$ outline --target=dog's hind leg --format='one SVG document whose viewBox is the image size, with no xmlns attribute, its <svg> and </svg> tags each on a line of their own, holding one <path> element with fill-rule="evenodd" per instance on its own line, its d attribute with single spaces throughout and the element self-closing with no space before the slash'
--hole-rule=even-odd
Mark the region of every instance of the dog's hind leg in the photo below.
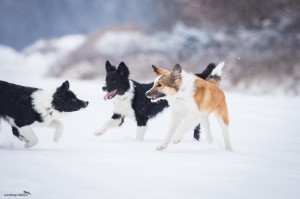
<svg viewBox="0 0 300 199">
<path fill-rule="evenodd" d="M 194 129 L 194 137 L 198 142 L 200 139 L 200 131 L 201 127 L 199 123 Z"/>
<path fill-rule="evenodd" d="M 222 130 L 224 142 L 225 144 L 225 149 L 229 151 L 233 151 L 230 140 L 228 127 L 229 123 L 227 107 L 225 100 L 218 108 L 215 112 L 216 115 L 220 126 Z"/>
<path fill-rule="evenodd" d="M 229 151 L 233 151 L 230 140 L 229 134 L 228 125 L 225 124 L 221 118 L 217 117 L 218 119 L 218 121 L 222 130 L 224 142 L 225 144 L 225 149 Z"/>
<path fill-rule="evenodd" d="M 209 122 L 208 117 L 209 116 L 206 116 L 202 118 L 201 123 L 200 121 L 202 128 L 203 126 L 203 131 L 206 135 L 208 143 L 212 143 L 213 141 L 213 140 L 212 136 Z"/>
<path fill-rule="evenodd" d="M 54 138 L 53 138 L 55 142 L 58 142 L 61 137 L 63 132 L 63 128 L 64 128 L 62 123 L 61 122 L 57 120 L 53 120 L 49 125 L 50 127 L 54 127 L 55 129 Z"/>
<path fill-rule="evenodd" d="M 99 130 L 94 133 L 97 137 L 98 136 L 105 134 L 107 130 L 109 130 L 111 128 L 118 127 L 116 126 L 121 126 L 123 124 L 124 120 L 124 116 L 120 115 L 121 114 L 114 113 L 111 119 L 106 122 Z"/>
<path fill-rule="evenodd" d="M 28 142 L 28 141 L 25 137 L 21 135 L 17 127 L 12 126 L 12 129 L 13 135 L 20 139 L 22 141 Z"/>
<path fill-rule="evenodd" d="M 25 137 L 26 141 L 25 148 L 29 148 L 37 144 L 38 143 L 38 139 L 31 127 L 27 126 L 23 127 L 19 129 L 20 130 L 20 134 Z"/>
</svg>

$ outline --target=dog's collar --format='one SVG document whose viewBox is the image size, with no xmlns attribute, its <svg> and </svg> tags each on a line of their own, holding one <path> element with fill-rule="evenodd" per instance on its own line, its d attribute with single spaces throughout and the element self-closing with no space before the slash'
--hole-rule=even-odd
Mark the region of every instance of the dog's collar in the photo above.
<svg viewBox="0 0 300 199">
<path fill-rule="evenodd" d="M 52 109 L 48 107 L 47 109 L 46 107 L 47 117 L 48 115 L 52 116 L 53 112 L 53 109 Z"/>
</svg>

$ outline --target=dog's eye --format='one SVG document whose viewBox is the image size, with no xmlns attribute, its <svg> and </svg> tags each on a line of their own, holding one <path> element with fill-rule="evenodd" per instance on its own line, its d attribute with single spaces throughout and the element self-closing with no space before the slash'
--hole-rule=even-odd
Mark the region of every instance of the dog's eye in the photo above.
<svg viewBox="0 0 300 199">
<path fill-rule="evenodd" d="M 162 87 L 162 84 L 158 83 L 157 86 L 158 87 Z"/>
</svg>

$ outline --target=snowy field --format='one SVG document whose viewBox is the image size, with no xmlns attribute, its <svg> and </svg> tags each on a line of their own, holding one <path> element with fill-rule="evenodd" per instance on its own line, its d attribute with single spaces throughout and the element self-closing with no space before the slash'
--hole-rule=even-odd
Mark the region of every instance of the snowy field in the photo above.
<svg viewBox="0 0 300 199">
<path fill-rule="evenodd" d="M 154 149 L 161 142 L 165 134 L 169 120 L 169 112 L 167 111 L 150 121 L 144 142 L 135 141 L 135 122 L 128 117 L 121 128 L 113 129 L 101 137 L 96 137 L 92 134 L 112 115 L 112 101 L 106 102 L 102 98 L 104 94 L 101 89 L 104 80 L 98 80 L 90 81 L 70 80 L 71 89 L 77 94 L 78 98 L 90 101 L 88 108 L 61 119 L 65 126 L 64 135 L 58 143 L 53 143 L 53 129 L 45 128 L 35 128 L 36 133 L 39 138 L 39 144 L 31 149 L 25 149 L 22 143 L 12 136 L 10 127 L 5 123 L 1 123 L 2 129 L 0 135 L 0 198 L 14 198 L 3 195 L 21 193 L 28 190 L 32 195 L 23 198 L 45 199 L 88 198 L 113 199 L 125 198 L 136 199 L 218 199 L 222 198 L 241 199 L 280 199 L 284 198 L 293 199 L 299 198 L 300 192 L 300 98 L 289 98 L 282 96 L 257 96 L 226 92 L 230 116 L 230 133 L 234 152 L 224 151 L 221 132 L 213 115 L 210 119 L 214 141 L 213 145 L 208 144 L 203 133 L 200 142 L 194 141 L 192 137 L 192 131 L 187 133 L 183 142 L 177 145 L 171 144 L 167 150 L 159 152 Z M 0 79 L 25 85 L 43 88 L 51 88 L 59 86 L 64 80 L 60 79 L 42 78 L 35 74 L 36 68 L 24 67 L 4 68 L 0 65 Z"/>
</svg>

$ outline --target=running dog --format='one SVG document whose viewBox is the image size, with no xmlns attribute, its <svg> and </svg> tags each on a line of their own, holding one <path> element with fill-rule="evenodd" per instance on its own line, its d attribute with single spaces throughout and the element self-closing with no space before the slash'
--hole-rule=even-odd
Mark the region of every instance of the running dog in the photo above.
<svg viewBox="0 0 300 199">
<path fill-rule="evenodd" d="M 88 106 L 88 101 L 83 101 L 78 99 L 73 92 L 69 90 L 69 82 L 65 81 L 60 87 L 53 91 L 48 91 L 36 88 L 27 87 L 13 84 L 4 81 L 0 81 L 0 117 L 8 122 L 12 128 L 13 135 L 26 142 L 25 147 L 30 148 L 38 143 L 38 139 L 32 129 L 35 126 L 47 126 L 55 128 L 54 141 L 57 142 L 61 138 L 63 130 L 63 124 L 58 119 L 66 113 L 77 111 Z"/>
<path fill-rule="evenodd" d="M 227 106 L 224 93 L 217 84 L 219 83 L 214 80 L 221 76 L 222 69 L 224 66 L 224 62 L 220 62 L 212 72 L 210 76 L 216 78 L 209 78 L 210 80 L 206 81 L 182 70 L 181 66 L 177 63 L 171 72 L 167 70 L 153 66 L 153 69 L 157 76 L 153 86 L 150 90 L 146 92 L 146 95 L 153 103 L 163 99 L 168 101 L 171 111 L 171 118 L 169 128 L 163 143 L 158 146 L 156 150 L 162 150 L 166 148 L 170 142 L 175 132 L 176 133 L 173 139 L 174 144 L 180 143 L 186 131 L 191 127 L 193 127 L 200 122 L 203 129 L 207 136 L 208 142 L 212 143 L 213 139 L 210 130 L 208 118 L 211 113 L 215 113 L 218 119 L 222 131 L 225 144 L 225 149 L 232 152 L 232 147 L 230 141 L 228 127 L 229 122 Z"/>
</svg>

